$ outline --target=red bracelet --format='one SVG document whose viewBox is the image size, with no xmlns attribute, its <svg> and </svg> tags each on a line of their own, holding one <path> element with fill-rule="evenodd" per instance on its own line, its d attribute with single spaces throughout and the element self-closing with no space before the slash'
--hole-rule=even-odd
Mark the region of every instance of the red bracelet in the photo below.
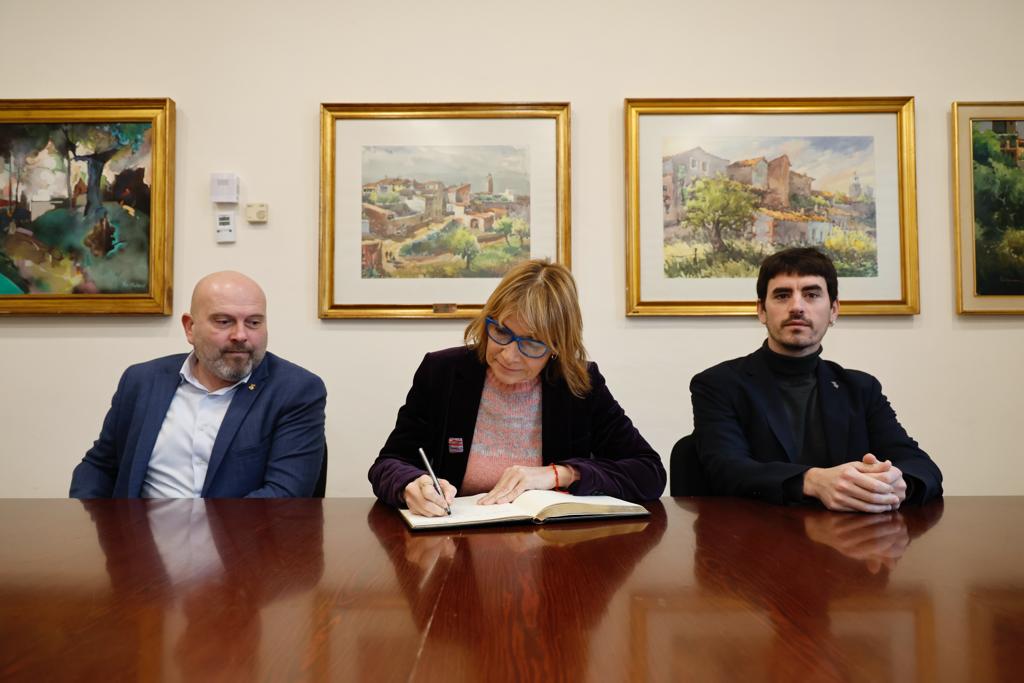
<svg viewBox="0 0 1024 683">
<path fill-rule="evenodd" d="M 567 490 L 561 487 L 557 470 L 556 465 L 552 463 L 551 466 L 554 473 L 555 479 L 555 486 L 554 490 L 564 492 Z"/>
</svg>

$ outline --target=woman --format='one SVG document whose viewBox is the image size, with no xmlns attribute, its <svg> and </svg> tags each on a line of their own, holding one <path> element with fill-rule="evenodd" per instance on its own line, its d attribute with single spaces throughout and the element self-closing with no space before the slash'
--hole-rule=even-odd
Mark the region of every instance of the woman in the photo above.
<svg viewBox="0 0 1024 683">
<path fill-rule="evenodd" d="M 458 490 L 463 495 L 486 493 L 480 504 L 508 503 L 528 489 L 564 489 L 579 495 L 605 494 L 633 501 L 657 499 L 665 489 L 666 477 L 660 458 L 639 433 L 612 396 L 595 364 L 587 362 L 582 342 L 582 321 L 574 279 L 565 266 L 532 259 L 513 268 L 501 281 L 479 315 L 465 328 L 465 346 L 427 354 L 418 368 L 404 406 L 399 410 L 395 427 L 368 474 L 376 495 L 384 502 L 426 516 L 442 516 Z M 445 498 L 436 492 L 417 452 L 423 447 L 440 481 Z"/>
</svg>

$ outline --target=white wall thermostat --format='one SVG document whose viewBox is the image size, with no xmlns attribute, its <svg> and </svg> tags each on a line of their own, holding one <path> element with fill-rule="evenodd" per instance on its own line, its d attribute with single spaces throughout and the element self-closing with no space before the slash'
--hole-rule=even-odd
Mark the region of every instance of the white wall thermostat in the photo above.
<svg viewBox="0 0 1024 683">
<path fill-rule="evenodd" d="M 236 241 L 236 215 L 234 211 L 217 211 L 215 214 L 215 223 L 216 239 L 217 243 L 232 243 Z"/>
<path fill-rule="evenodd" d="M 269 211 L 268 204 L 264 203 L 250 203 L 246 205 L 245 212 L 246 219 L 250 224 L 259 223 L 267 223 L 269 216 Z"/>
<path fill-rule="evenodd" d="M 231 173 L 212 173 L 210 185 L 211 197 L 211 201 L 215 203 L 238 203 L 239 199 L 239 178 L 237 174 Z"/>
</svg>

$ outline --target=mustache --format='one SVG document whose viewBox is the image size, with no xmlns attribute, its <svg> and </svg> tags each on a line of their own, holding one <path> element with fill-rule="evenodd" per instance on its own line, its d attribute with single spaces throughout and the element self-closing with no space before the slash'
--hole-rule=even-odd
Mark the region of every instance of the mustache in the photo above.
<svg viewBox="0 0 1024 683">
<path fill-rule="evenodd" d="M 220 351 L 222 353 L 247 353 L 252 354 L 254 350 L 251 346 L 243 344 L 239 345 L 231 345 L 221 348 Z"/>
</svg>

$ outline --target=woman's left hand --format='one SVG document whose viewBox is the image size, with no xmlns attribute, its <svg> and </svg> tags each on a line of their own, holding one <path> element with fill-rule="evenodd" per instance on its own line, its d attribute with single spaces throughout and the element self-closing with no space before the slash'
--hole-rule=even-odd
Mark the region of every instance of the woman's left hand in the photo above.
<svg viewBox="0 0 1024 683">
<path fill-rule="evenodd" d="M 513 501 L 521 494 L 527 490 L 536 489 L 552 489 L 555 485 L 555 475 L 550 466 L 531 467 L 527 466 L 514 465 L 509 467 L 505 470 L 492 490 L 477 502 L 482 505 L 507 503 Z"/>
<path fill-rule="evenodd" d="M 555 472 L 551 465 L 533 467 L 516 465 L 507 468 L 491 491 L 477 501 L 480 505 L 507 503 L 513 501 L 525 491 L 533 489 L 549 490 L 556 488 L 556 479 Z M 565 465 L 555 465 L 558 469 L 558 483 L 566 487 L 576 479 L 575 471 Z"/>
</svg>

